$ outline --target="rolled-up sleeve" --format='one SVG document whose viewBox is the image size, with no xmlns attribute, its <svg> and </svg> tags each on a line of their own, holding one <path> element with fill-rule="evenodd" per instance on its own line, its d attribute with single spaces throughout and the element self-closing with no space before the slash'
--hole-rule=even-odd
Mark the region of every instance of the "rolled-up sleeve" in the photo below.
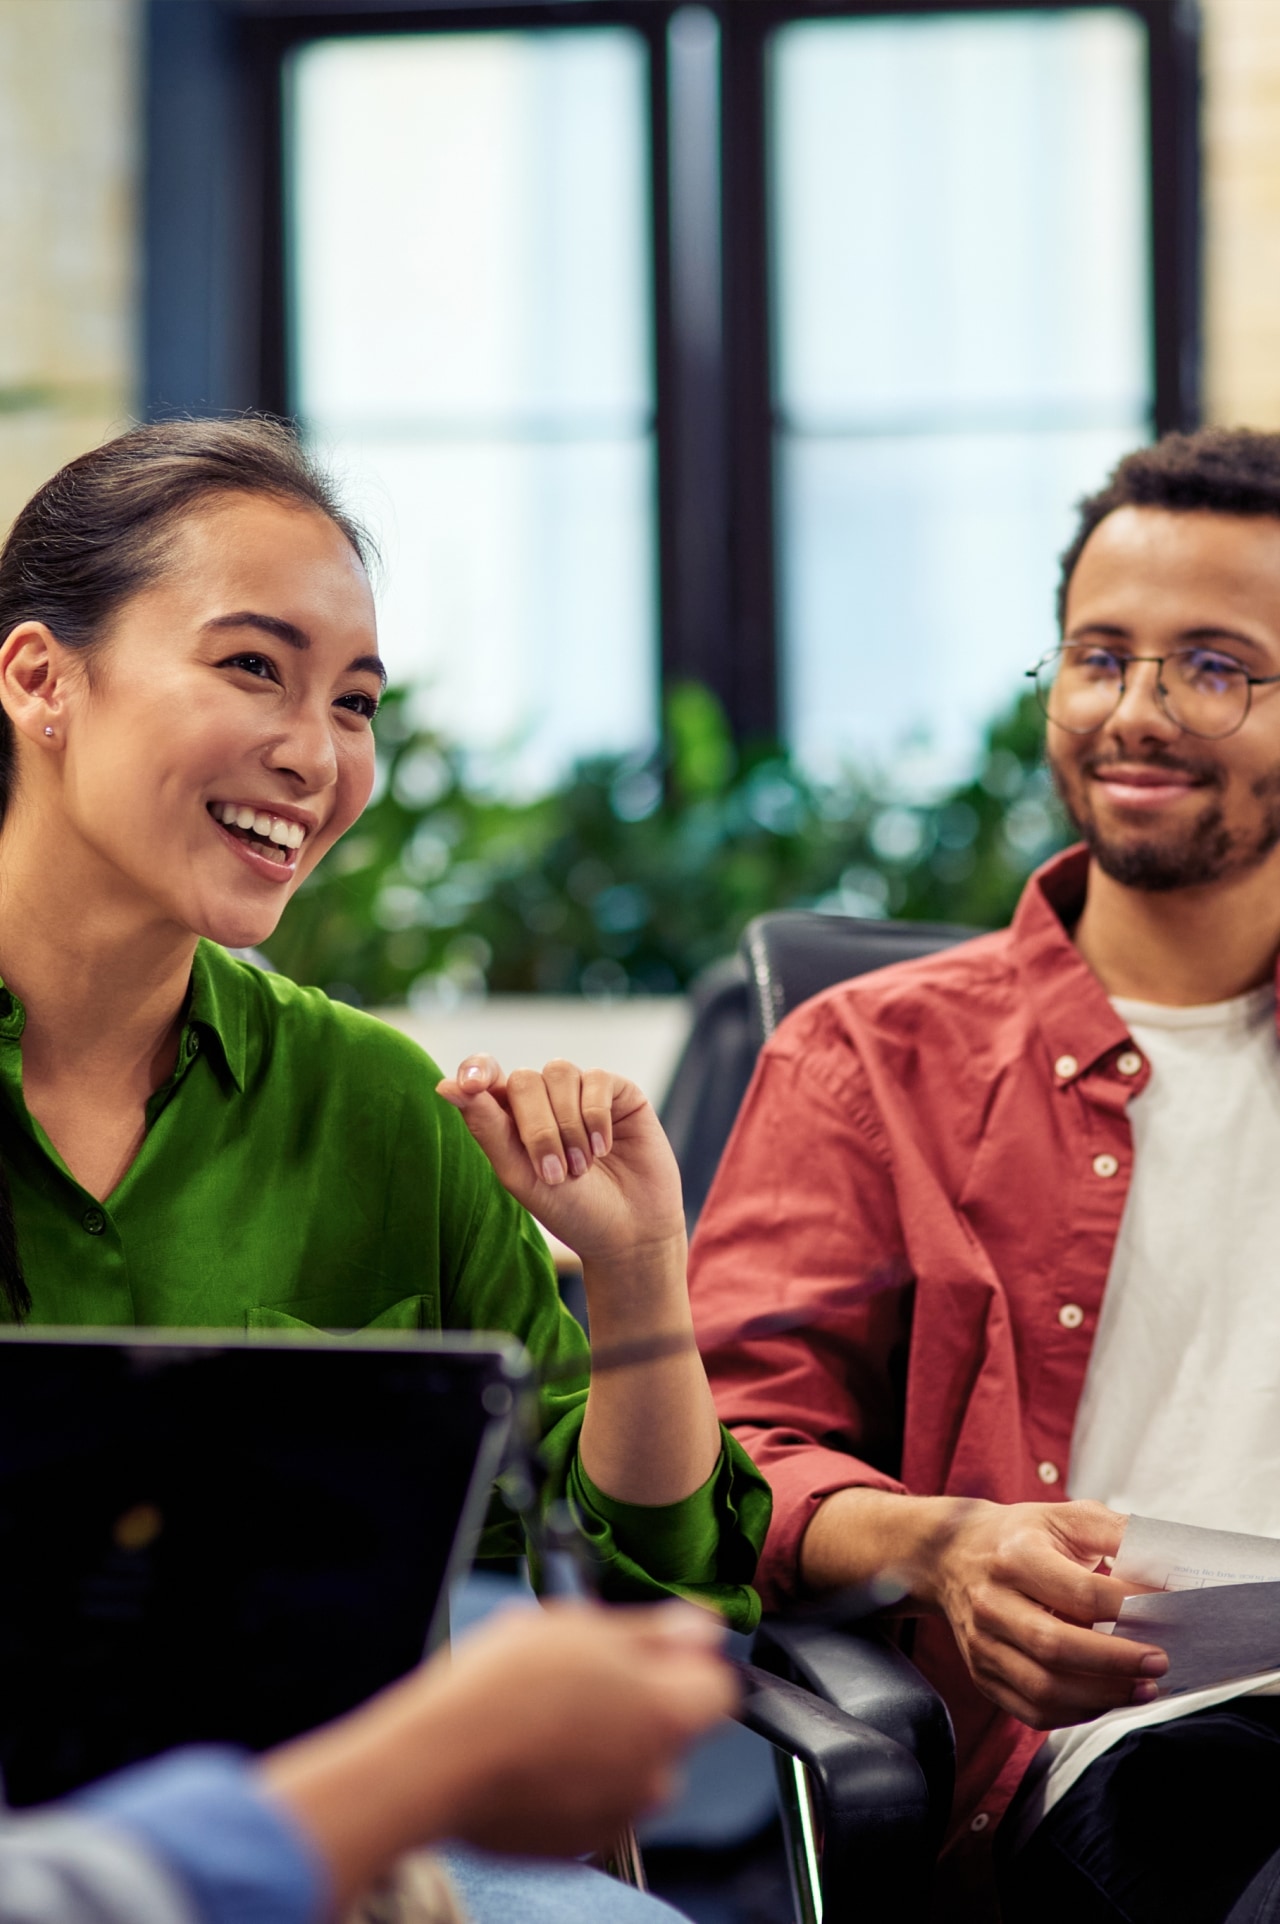
<svg viewBox="0 0 1280 1924">
<path fill-rule="evenodd" d="M 11 1817 L 0 1822 L 0 1924 L 204 1924 L 181 1882 L 140 1840 L 116 1831 L 107 1820 L 56 1813 Z"/>
<path fill-rule="evenodd" d="M 328 1912 L 328 1877 L 317 1851 L 286 1812 L 262 1788 L 249 1760 L 234 1751 L 201 1748 L 181 1751 L 104 1780 L 63 1805 L 65 1822 L 110 1838 L 144 1857 L 181 1897 L 185 1908 L 169 1911 L 166 1924 L 314 1924 Z M 84 1916 L 104 1924 L 150 1924 L 150 1915 L 107 1908 Z M 8 1913 L 0 1909 L 1 1924 L 10 1924 Z"/>
<path fill-rule="evenodd" d="M 695 1235 L 691 1266 L 693 1314 L 719 1414 L 767 1477 L 773 1491 L 773 1514 L 757 1581 L 767 1607 L 792 1600 L 798 1592 L 800 1543 L 819 1502 L 834 1491 L 857 1484 L 901 1491 L 902 1383 L 910 1325 L 910 1279 L 888 1151 L 854 1058 L 815 1003 L 785 1024 L 762 1055 Z"/>
</svg>

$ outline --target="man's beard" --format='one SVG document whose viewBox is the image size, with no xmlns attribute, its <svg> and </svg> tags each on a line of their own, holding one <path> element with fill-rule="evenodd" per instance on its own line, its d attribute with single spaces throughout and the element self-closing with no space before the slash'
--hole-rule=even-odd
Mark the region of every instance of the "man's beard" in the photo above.
<svg viewBox="0 0 1280 1924">
<path fill-rule="evenodd" d="M 1214 768 L 1155 756 L 1143 764 L 1152 768 L 1164 767 L 1209 777 L 1206 787 L 1218 790 L 1212 805 L 1177 838 L 1108 840 L 1089 811 L 1078 805 L 1057 765 L 1050 759 L 1050 767 L 1058 795 L 1071 821 L 1103 873 L 1122 886 L 1146 892 L 1163 892 L 1211 884 L 1245 872 L 1261 863 L 1280 842 L 1280 765 L 1255 780 L 1250 792 L 1262 805 L 1261 818 L 1252 834 L 1235 833 L 1227 826 L 1221 798 L 1221 779 Z M 1074 772 L 1081 783 L 1097 769 L 1106 765 L 1106 757 L 1088 761 Z"/>
</svg>

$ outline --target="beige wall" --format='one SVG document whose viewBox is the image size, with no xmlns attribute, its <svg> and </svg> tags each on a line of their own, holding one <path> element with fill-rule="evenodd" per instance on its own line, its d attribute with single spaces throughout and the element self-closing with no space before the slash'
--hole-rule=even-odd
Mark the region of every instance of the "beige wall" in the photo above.
<svg viewBox="0 0 1280 1924">
<path fill-rule="evenodd" d="M 125 422 L 133 399 L 136 345 L 134 215 L 137 119 L 136 45 L 140 0 L 0 0 L 0 527 L 33 488 L 67 457 Z M 1205 26 L 1206 400 L 1211 419 L 1280 427 L 1280 0 L 1201 0 Z"/>
<path fill-rule="evenodd" d="M 1210 418 L 1221 423 L 1280 427 L 1280 0 L 1202 0 L 1205 44 L 1204 146 L 1205 150 L 1206 410 Z"/>
<path fill-rule="evenodd" d="M 0 0 L 0 528 L 37 485 L 68 458 L 126 422 L 133 395 L 135 343 L 134 193 L 136 108 L 135 43 L 137 0 Z"/>
</svg>

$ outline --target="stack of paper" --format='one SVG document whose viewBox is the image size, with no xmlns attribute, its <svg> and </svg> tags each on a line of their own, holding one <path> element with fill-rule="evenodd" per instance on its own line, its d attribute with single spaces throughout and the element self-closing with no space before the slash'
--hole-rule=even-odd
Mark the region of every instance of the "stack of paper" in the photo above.
<svg viewBox="0 0 1280 1924">
<path fill-rule="evenodd" d="M 1280 1670 L 1280 1541 L 1224 1531 L 1214 1531 L 1133 1515 L 1127 1523 L 1112 1575 L 1144 1593 L 1127 1596 L 1114 1625 L 1100 1624 L 1095 1628 L 1160 1647 L 1169 1657 L 1170 1669 L 1158 1686 L 1162 1697 Z"/>
</svg>

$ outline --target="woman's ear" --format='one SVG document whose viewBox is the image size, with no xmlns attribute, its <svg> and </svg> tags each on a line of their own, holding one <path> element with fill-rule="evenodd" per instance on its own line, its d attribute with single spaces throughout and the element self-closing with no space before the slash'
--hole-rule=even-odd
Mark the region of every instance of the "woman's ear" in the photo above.
<svg viewBox="0 0 1280 1924">
<path fill-rule="evenodd" d="M 43 746 L 62 740 L 71 676 L 71 653 L 43 622 L 26 621 L 13 628 L 0 646 L 0 703 L 16 731 Z"/>
</svg>

